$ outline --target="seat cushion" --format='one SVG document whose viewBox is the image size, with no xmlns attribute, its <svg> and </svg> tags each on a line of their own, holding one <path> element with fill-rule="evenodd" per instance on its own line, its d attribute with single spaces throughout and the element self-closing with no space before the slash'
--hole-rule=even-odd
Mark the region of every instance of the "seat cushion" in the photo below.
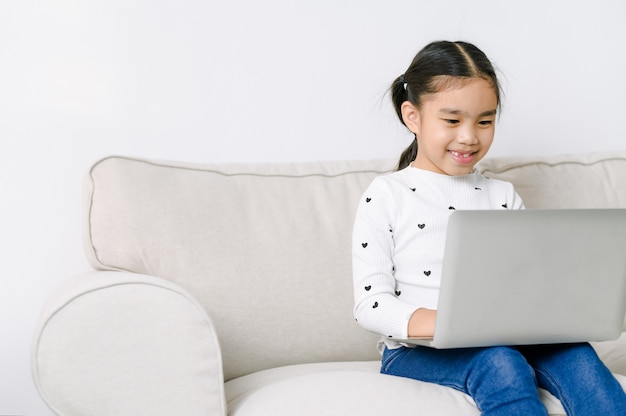
<svg viewBox="0 0 626 416">
<path fill-rule="evenodd" d="M 436 416 L 462 415 L 467 416 L 480 414 L 473 401 L 468 395 L 447 387 L 379 373 L 380 361 L 370 362 L 344 362 L 296 365 L 262 371 L 229 381 L 225 386 L 229 412 L 229 416 L 256 416 L 260 415 L 285 416 L 341 416 L 348 415 L 371 416 L 389 415 Z M 566 415 L 559 401 L 546 391 L 540 389 L 541 398 L 551 415 Z"/>
</svg>

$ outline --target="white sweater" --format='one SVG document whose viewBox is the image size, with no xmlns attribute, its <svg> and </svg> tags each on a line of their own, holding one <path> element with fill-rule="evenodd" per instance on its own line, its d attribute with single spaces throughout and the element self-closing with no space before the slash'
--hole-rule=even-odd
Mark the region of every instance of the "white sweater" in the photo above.
<svg viewBox="0 0 626 416">
<path fill-rule="evenodd" d="M 368 188 L 359 203 L 353 231 L 353 275 L 355 306 L 354 315 L 360 325 L 368 330 L 382 335 L 385 344 L 390 348 L 401 346 L 390 338 L 407 338 L 408 321 L 417 308 L 437 309 L 437 305 L 446 233 L 449 215 L 455 210 L 498 209 L 523 209 L 523 203 L 510 183 L 487 178 L 475 170 L 466 176 L 447 176 L 409 166 L 402 170 L 376 178 Z"/>
</svg>

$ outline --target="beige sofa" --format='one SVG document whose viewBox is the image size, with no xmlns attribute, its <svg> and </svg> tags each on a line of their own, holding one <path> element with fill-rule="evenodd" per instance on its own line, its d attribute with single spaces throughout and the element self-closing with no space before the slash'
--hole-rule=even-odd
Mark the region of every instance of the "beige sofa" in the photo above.
<svg viewBox="0 0 626 416">
<path fill-rule="evenodd" d="M 45 304 L 34 341 L 32 363 L 34 379 L 43 399 L 59 415 L 101 416 L 148 415 L 314 416 L 327 415 L 479 415 L 471 399 L 458 391 L 436 385 L 379 374 L 379 358 L 375 345 L 378 337 L 359 328 L 352 317 L 351 228 L 357 201 L 373 177 L 393 170 L 394 160 L 286 164 L 201 166 L 111 156 L 96 163 L 85 178 L 84 236 L 87 255 L 95 270 L 67 281 Z M 528 207 L 626 207 L 626 152 L 619 154 L 596 154 L 535 158 L 499 158 L 482 161 L 480 168 L 488 176 L 512 181 Z M 595 345 L 601 356 L 625 387 L 626 373 L 626 335 L 618 340 Z M 542 390 L 543 399 L 552 415 L 564 414 L 559 402 Z"/>
</svg>

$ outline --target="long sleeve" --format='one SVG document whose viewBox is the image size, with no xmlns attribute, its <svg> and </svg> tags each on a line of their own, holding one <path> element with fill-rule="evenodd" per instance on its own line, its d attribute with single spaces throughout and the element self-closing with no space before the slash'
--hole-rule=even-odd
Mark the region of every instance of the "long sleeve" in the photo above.
<svg viewBox="0 0 626 416">
<path fill-rule="evenodd" d="M 393 229 L 395 216 L 392 195 L 382 181 L 374 181 L 365 193 L 359 204 L 355 220 L 353 235 L 353 266 L 355 306 L 354 311 L 355 318 L 365 329 L 394 338 L 406 338 L 409 318 L 416 309 L 414 305 L 399 301 L 393 259 L 394 248 Z"/>
</svg>

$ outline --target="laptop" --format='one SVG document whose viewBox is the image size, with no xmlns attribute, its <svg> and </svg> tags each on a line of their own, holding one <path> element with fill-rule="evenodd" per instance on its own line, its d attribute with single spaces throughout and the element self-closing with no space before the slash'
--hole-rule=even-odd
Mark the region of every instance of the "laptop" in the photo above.
<svg viewBox="0 0 626 416">
<path fill-rule="evenodd" d="M 494 211 L 456 211 L 451 215 L 448 228 L 434 337 L 429 339 L 413 338 L 397 341 L 440 348 L 448 348 L 561 343 L 610 340 L 618 338 L 622 331 L 626 309 L 626 209 L 529 209 Z"/>
</svg>

